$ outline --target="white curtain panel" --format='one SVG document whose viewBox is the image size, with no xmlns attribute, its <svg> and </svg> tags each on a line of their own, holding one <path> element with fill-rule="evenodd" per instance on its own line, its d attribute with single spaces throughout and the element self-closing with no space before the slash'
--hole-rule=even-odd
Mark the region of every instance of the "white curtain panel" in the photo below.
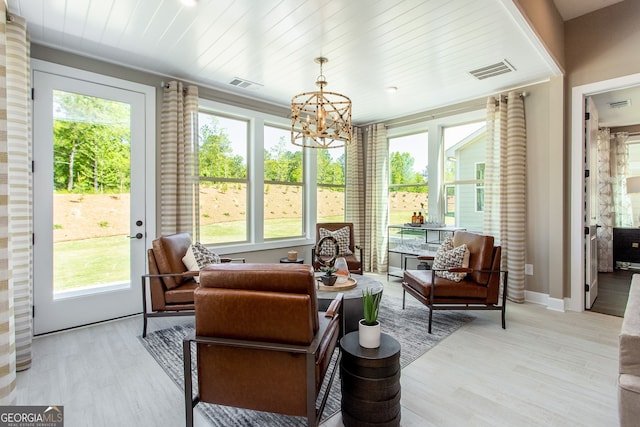
<svg viewBox="0 0 640 427">
<path fill-rule="evenodd" d="M 496 243 L 502 246 L 502 268 L 508 271 L 508 299 L 517 302 L 524 302 L 525 278 L 524 271 L 526 244 L 526 137 L 523 99 L 518 92 L 511 92 L 505 97 L 489 97 L 487 101 L 487 145 L 485 169 L 485 198 L 484 233 L 495 237 Z"/>
<path fill-rule="evenodd" d="M 362 246 L 366 246 L 364 242 L 365 214 L 365 191 L 366 183 L 364 177 L 364 147 L 363 132 L 361 128 L 353 127 L 353 140 L 346 149 L 345 210 L 345 221 L 353 223 L 353 228 L 355 244 Z"/>
<path fill-rule="evenodd" d="M 603 129 L 598 131 L 597 138 L 597 173 L 598 205 L 596 223 L 602 226 L 597 229 L 598 267 L 598 272 L 609 272 L 613 271 L 613 246 L 612 242 L 613 238 L 614 216 L 614 203 L 613 190 L 611 176 L 611 154 L 610 133 L 609 129 Z"/>
<path fill-rule="evenodd" d="M 366 178 L 365 201 L 365 225 L 364 270 L 379 273 L 387 273 L 388 265 L 388 256 L 387 252 L 388 242 L 387 228 L 388 224 L 389 175 L 389 149 L 386 128 L 382 123 L 368 126 L 366 134 Z"/>
<path fill-rule="evenodd" d="M 0 201 L 0 405 L 16 404 L 15 388 L 16 370 L 27 369 L 31 363 L 32 322 L 31 317 L 32 293 L 32 249 L 31 245 L 32 231 L 32 197 L 30 127 L 30 98 L 29 41 L 24 18 L 14 16 L 7 17 L 6 5 L 3 1 L 0 11 L 0 84 L 2 88 L 0 99 Z"/>
<path fill-rule="evenodd" d="M 199 240 L 198 232 L 199 212 L 199 198 L 197 178 L 199 174 L 199 166 L 197 153 L 198 123 L 197 119 L 198 109 L 198 90 L 196 86 L 188 86 L 184 88 L 181 82 L 172 81 L 164 87 L 161 121 L 161 181 L 160 185 L 161 235 L 167 235 L 182 232 L 189 232 L 195 241 Z"/>
</svg>

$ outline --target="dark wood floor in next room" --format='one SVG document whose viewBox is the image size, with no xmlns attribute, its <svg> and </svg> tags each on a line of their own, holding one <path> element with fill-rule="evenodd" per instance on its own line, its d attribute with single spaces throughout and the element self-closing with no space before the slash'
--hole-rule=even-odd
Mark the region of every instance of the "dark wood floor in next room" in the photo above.
<svg viewBox="0 0 640 427">
<path fill-rule="evenodd" d="M 640 273 L 640 270 L 631 269 L 627 270 L 616 269 L 612 272 L 598 274 L 598 295 L 591 309 L 594 312 L 623 317 L 627 302 L 632 275 L 635 273 Z"/>
</svg>

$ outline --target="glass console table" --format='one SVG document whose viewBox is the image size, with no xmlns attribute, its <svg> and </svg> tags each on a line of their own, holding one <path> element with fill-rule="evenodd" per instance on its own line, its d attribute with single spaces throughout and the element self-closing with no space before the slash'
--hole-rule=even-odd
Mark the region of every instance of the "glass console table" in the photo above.
<svg viewBox="0 0 640 427">
<path fill-rule="evenodd" d="M 428 255 L 434 255 L 441 243 L 454 232 L 460 230 L 465 230 L 465 228 L 445 226 L 441 227 L 425 224 L 418 226 L 413 226 L 406 224 L 399 225 L 390 225 L 388 228 L 388 257 L 389 261 L 388 276 L 397 277 L 403 277 L 403 272 L 407 267 L 409 260 L 414 263 L 409 268 L 417 268 L 417 256 Z"/>
</svg>

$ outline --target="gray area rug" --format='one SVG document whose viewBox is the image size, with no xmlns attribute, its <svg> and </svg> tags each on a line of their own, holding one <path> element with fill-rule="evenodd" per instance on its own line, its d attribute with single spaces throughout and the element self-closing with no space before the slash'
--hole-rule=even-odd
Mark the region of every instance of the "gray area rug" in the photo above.
<svg viewBox="0 0 640 427">
<path fill-rule="evenodd" d="M 462 311 L 436 311 L 433 317 L 432 335 L 427 333 L 428 309 L 408 295 L 405 310 L 402 310 L 402 299 L 391 296 L 383 295 L 379 316 L 382 331 L 392 336 L 401 343 L 400 363 L 403 368 L 433 347 L 460 327 L 474 318 Z M 146 338 L 140 338 L 145 347 L 175 383 L 182 389 L 183 385 L 182 339 L 193 331 L 193 322 L 149 333 Z M 306 426 L 306 420 L 302 418 L 203 403 L 199 403 L 196 408 L 203 412 L 210 421 L 212 426 L 220 427 L 235 426 Z M 340 411 L 340 382 L 339 375 L 337 373 L 321 419 L 325 420 Z M 194 389 L 197 389 L 197 380 L 194 373 Z M 194 354 L 193 366 L 195 367 L 195 346 L 192 354 Z"/>
</svg>

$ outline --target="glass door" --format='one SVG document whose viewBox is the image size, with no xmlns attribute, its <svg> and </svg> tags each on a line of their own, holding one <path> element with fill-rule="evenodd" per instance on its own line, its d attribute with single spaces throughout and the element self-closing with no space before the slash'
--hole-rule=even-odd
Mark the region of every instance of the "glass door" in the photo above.
<svg viewBox="0 0 640 427">
<path fill-rule="evenodd" d="M 145 271 L 146 228 L 145 187 L 145 94 L 134 91 L 39 71 L 34 71 L 34 229 L 34 332 L 40 334 L 142 312 L 140 277 Z"/>
</svg>

